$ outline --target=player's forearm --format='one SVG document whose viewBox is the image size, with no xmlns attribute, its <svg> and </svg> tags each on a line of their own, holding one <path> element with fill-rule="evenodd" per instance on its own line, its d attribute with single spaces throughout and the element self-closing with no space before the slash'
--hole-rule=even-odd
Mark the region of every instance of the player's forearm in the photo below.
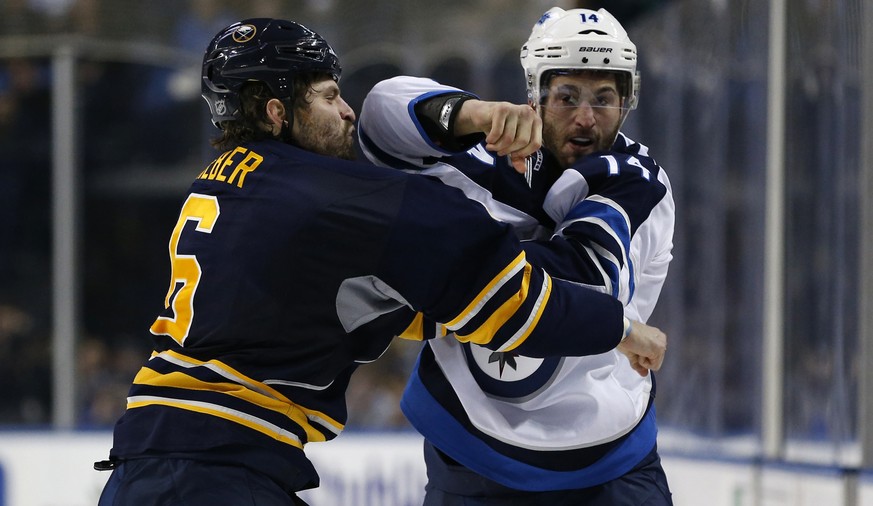
<svg viewBox="0 0 873 506">
<path fill-rule="evenodd" d="M 620 302 L 607 295 L 553 277 L 553 285 L 547 302 L 533 332 L 515 349 L 510 350 L 526 356 L 538 357 L 555 356 L 583 356 L 604 353 L 615 348 L 624 336 L 624 316 L 623 307 Z"/>
<path fill-rule="evenodd" d="M 485 133 L 486 148 L 500 155 L 512 155 L 518 158 L 523 158 L 531 154 L 542 146 L 542 122 L 538 114 L 530 106 L 504 102 L 484 101 L 476 99 L 469 99 L 461 104 L 454 121 L 453 132 L 456 138 L 462 138 L 467 135 Z"/>
<path fill-rule="evenodd" d="M 476 133 L 488 133 L 491 121 L 487 121 L 489 108 L 491 103 L 476 99 L 470 99 L 461 104 L 456 116 L 453 126 L 453 136 L 459 137 Z"/>
</svg>

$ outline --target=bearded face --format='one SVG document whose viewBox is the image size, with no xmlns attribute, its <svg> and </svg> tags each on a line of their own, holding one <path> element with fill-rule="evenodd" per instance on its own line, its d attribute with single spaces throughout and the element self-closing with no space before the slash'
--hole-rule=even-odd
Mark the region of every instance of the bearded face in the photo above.
<svg viewBox="0 0 873 506">
<path fill-rule="evenodd" d="M 557 157 L 564 168 L 570 167 L 577 159 L 595 152 L 610 149 L 617 135 L 621 120 L 626 111 L 622 106 L 624 100 L 617 88 L 615 77 L 609 74 L 590 72 L 554 75 L 544 90 L 540 104 L 543 123 L 543 145 Z"/>
<path fill-rule="evenodd" d="M 299 147 L 320 154 L 350 160 L 355 159 L 354 139 L 355 129 L 354 125 L 355 115 L 350 106 L 341 98 L 338 86 L 332 79 L 326 79 L 312 84 L 306 98 L 308 107 L 295 110 L 292 138 Z"/>
</svg>

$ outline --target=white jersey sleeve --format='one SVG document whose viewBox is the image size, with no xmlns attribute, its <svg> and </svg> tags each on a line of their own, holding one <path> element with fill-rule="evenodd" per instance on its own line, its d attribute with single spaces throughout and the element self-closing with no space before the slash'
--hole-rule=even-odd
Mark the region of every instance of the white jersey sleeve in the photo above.
<svg viewBox="0 0 873 506">
<path fill-rule="evenodd" d="M 455 154 L 432 143 L 417 118 L 414 109 L 417 103 L 442 94 L 457 93 L 466 93 L 454 87 L 442 85 L 430 79 L 406 76 L 400 76 L 378 82 L 368 94 L 363 103 L 358 126 L 358 134 L 362 151 L 369 161 L 378 165 L 404 169 L 422 168 L 428 166 L 427 160 Z"/>
<path fill-rule="evenodd" d="M 668 189 L 665 197 L 652 211 L 650 217 L 640 226 L 631 243 L 633 257 L 637 258 L 641 269 L 637 269 L 635 283 L 636 290 L 625 311 L 626 317 L 646 323 L 654 310 L 667 275 L 669 264 L 673 258 L 672 253 L 675 215 L 675 206 L 672 195 L 672 189 L 666 172 L 660 171 L 658 180 Z"/>
<path fill-rule="evenodd" d="M 564 172 L 551 189 L 544 204 L 545 211 L 559 224 L 554 233 L 579 242 L 589 256 L 599 264 L 605 290 L 626 304 L 626 317 L 645 322 L 654 310 L 672 258 L 672 241 L 674 225 L 674 205 L 669 178 L 653 159 L 638 153 L 613 151 L 603 155 L 588 157 Z"/>
<path fill-rule="evenodd" d="M 419 432 L 462 464 L 489 478 L 516 488 L 535 490 L 545 478 L 558 488 L 575 488 L 599 466 L 613 465 L 603 461 L 589 467 L 578 456 L 608 444 L 634 464 L 652 449 L 656 432 L 653 412 L 647 410 L 651 400 L 652 376 L 641 377 L 633 370 L 624 355 L 615 350 L 593 356 L 539 358 L 496 352 L 450 339 L 434 339 L 425 346 L 402 400 L 403 411 Z M 416 117 L 415 105 L 435 96 L 463 92 L 428 79 L 401 76 L 378 83 L 364 101 L 358 127 L 362 150 L 371 163 L 428 174 L 464 191 L 468 197 L 482 203 L 496 219 L 512 224 L 522 238 L 532 239 L 542 223 L 557 223 L 556 233 L 578 248 L 590 257 L 577 259 L 571 255 L 554 259 L 554 264 L 573 262 L 580 272 L 561 271 L 566 280 L 610 293 L 626 304 L 625 315 L 634 320 L 645 321 L 651 313 L 661 289 L 672 253 L 673 209 L 668 179 L 641 145 L 624 142 L 612 154 L 617 172 L 612 172 L 609 158 L 592 157 L 588 164 L 567 171 L 542 202 L 546 189 L 531 199 L 531 187 L 502 159 L 478 146 L 463 154 L 448 152 L 433 143 Z M 542 460 L 561 461 L 571 473 L 536 467 Z M 549 214 L 544 220 L 535 219 L 544 209 Z"/>
</svg>

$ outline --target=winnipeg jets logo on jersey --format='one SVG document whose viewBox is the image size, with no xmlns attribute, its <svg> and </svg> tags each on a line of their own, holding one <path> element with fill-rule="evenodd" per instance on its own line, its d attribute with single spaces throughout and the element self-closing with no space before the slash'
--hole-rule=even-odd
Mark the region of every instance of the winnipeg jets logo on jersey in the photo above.
<svg viewBox="0 0 873 506">
<path fill-rule="evenodd" d="M 544 388 L 553 381 L 563 362 L 563 357 L 534 358 L 522 356 L 512 352 L 495 353 L 487 348 L 467 343 L 461 345 L 466 361 L 467 368 L 482 391 L 488 395 L 512 402 L 520 402 Z"/>
<path fill-rule="evenodd" d="M 502 378 L 503 375 L 504 367 L 507 366 L 513 369 L 517 369 L 517 364 L 515 359 L 518 355 L 514 353 L 510 352 L 493 352 L 489 358 L 489 363 L 497 362 L 499 365 L 499 373 Z"/>
<path fill-rule="evenodd" d="M 535 372 L 543 362 L 543 359 L 539 358 L 524 357 L 513 353 L 496 353 L 484 347 L 478 346 L 470 346 L 470 350 L 476 365 L 485 373 L 492 378 L 503 381 L 518 381 L 526 378 Z"/>
</svg>

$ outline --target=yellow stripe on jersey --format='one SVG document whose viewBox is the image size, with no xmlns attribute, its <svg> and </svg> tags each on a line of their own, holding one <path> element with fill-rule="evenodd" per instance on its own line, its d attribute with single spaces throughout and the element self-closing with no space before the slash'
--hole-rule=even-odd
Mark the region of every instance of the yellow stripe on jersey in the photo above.
<svg viewBox="0 0 873 506">
<path fill-rule="evenodd" d="M 422 341 L 424 338 L 424 317 L 423 313 L 419 312 L 407 328 L 396 337 L 404 339 L 416 341 Z"/>
<path fill-rule="evenodd" d="M 498 290 L 504 285 L 516 274 L 527 266 L 526 256 L 523 250 L 519 255 L 496 276 L 491 281 L 458 316 L 445 324 L 449 330 L 454 331 L 460 328 L 473 318 Z M 529 279 L 523 280 L 519 292 L 528 290 Z"/>
<path fill-rule="evenodd" d="M 127 409 L 132 409 L 154 405 L 160 405 L 184 409 L 214 416 L 234 422 L 262 433 L 280 442 L 302 449 L 303 445 L 296 435 L 269 422 L 240 411 L 214 404 L 190 400 L 184 400 L 151 396 L 135 396 L 128 398 Z"/>
<path fill-rule="evenodd" d="M 151 359 L 158 358 L 184 368 L 204 367 L 234 382 L 242 385 L 251 390 L 280 401 L 284 403 L 291 404 L 304 413 L 309 420 L 313 420 L 338 434 L 344 429 L 344 425 L 320 411 L 306 408 L 296 404 L 280 392 L 263 382 L 255 380 L 243 374 L 224 363 L 214 359 L 207 362 L 200 361 L 171 350 L 167 350 L 159 353 L 152 353 Z"/>
<path fill-rule="evenodd" d="M 523 305 L 528 295 L 532 265 L 525 263 L 523 269 L 522 283 L 518 292 L 504 302 L 483 324 L 473 331 L 468 334 L 456 334 L 457 339 L 462 342 L 472 342 L 476 344 L 483 345 L 489 343 L 498 330 L 516 313 L 521 305 Z"/>
<path fill-rule="evenodd" d="M 427 334 L 424 328 L 424 323 L 425 319 L 423 313 L 419 312 L 407 328 L 396 337 L 408 340 L 421 341 L 425 339 Z M 434 332 L 435 332 L 433 337 L 443 337 L 447 334 L 445 326 L 437 323 Z"/>
<path fill-rule="evenodd" d="M 167 350 L 152 356 L 152 358 L 159 358 L 178 366 L 186 368 L 199 367 L 207 368 L 216 373 L 234 382 L 244 385 L 250 389 L 272 397 L 287 403 L 291 403 L 290 399 L 268 385 L 247 376 L 220 361 L 214 359 L 204 362 L 181 354 L 172 350 Z"/>
<path fill-rule="evenodd" d="M 547 273 L 544 277 L 543 284 L 540 294 L 534 308 L 524 326 L 518 330 L 515 335 L 505 342 L 497 351 L 502 352 L 510 351 L 521 345 L 529 336 L 538 323 L 549 299 L 552 289 L 552 279 Z"/>
<path fill-rule="evenodd" d="M 323 433 L 316 429 L 309 423 L 309 419 L 302 409 L 290 402 L 284 402 L 264 395 L 246 388 L 241 384 L 226 382 L 208 382 L 200 380 L 181 372 L 174 372 L 167 374 L 162 374 L 147 367 L 142 367 L 132 383 L 160 387 L 171 387 L 184 389 L 222 393 L 251 403 L 262 408 L 282 414 L 304 429 L 308 441 L 315 442 L 325 441 L 326 439 Z M 183 401 L 187 402 L 200 402 L 198 401 Z"/>
</svg>

